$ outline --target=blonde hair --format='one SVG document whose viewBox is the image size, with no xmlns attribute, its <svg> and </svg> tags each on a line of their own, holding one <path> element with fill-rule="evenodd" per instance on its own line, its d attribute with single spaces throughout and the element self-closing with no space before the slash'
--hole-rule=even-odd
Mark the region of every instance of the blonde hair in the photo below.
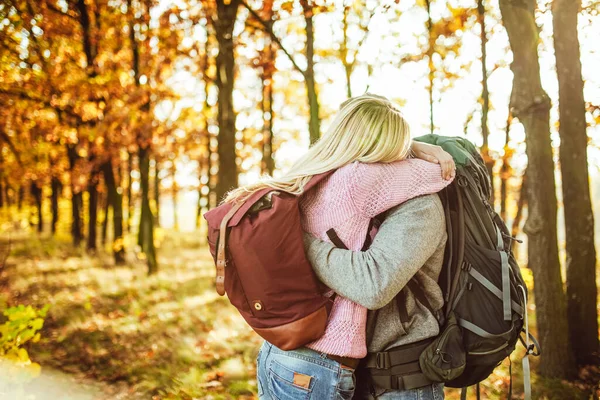
<svg viewBox="0 0 600 400">
<path fill-rule="evenodd" d="M 268 187 L 296 195 L 303 193 L 304 187 L 313 176 L 342 167 L 355 161 L 366 163 L 388 163 L 406 158 L 410 152 L 411 139 L 408 124 L 394 104 L 384 97 L 367 93 L 347 100 L 342 105 L 326 134 L 318 141 L 280 178 L 267 177 L 256 183 L 238 188 L 228 193 L 225 202 L 232 202 L 244 201 L 255 192 Z"/>
</svg>

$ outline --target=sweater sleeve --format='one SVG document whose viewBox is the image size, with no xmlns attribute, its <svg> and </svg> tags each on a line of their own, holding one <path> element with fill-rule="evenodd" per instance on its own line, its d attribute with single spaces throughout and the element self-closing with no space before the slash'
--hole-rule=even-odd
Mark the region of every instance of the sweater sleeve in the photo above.
<svg viewBox="0 0 600 400">
<path fill-rule="evenodd" d="M 393 209 L 381 226 L 369 250 L 362 252 L 341 249 L 305 233 L 304 238 L 308 257 L 319 279 L 337 293 L 369 309 L 379 309 L 388 304 L 434 253 L 445 236 L 445 221 L 441 202 L 437 194 L 415 198 Z"/>
<path fill-rule="evenodd" d="M 359 163 L 354 171 L 351 183 L 355 206 L 361 214 L 368 218 L 372 218 L 389 209 L 417 196 L 439 192 L 452 181 L 443 179 L 440 166 L 420 159 L 407 159 L 391 163 L 374 163 L 370 164 Z"/>
</svg>

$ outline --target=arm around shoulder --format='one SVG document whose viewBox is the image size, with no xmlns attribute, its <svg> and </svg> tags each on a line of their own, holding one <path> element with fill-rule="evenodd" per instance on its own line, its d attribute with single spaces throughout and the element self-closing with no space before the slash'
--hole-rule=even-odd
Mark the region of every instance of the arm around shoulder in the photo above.
<svg viewBox="0 0 600 400">
<path fill-rule="evenodd" d="M 412 199 L 403 204 L 392 209 L 382 225 L 369 250 L 362 252 L 340 249 L 309 235 L 305 235 L 305 246 L 308 257 L 317 275 L 323 282 L 337 293 L 369 309 L 377 309 L 387 305 L 434 253 L 445 236 L 445 221 L 442 205 L 437 195 L 428 195 Z"/>
</svg>

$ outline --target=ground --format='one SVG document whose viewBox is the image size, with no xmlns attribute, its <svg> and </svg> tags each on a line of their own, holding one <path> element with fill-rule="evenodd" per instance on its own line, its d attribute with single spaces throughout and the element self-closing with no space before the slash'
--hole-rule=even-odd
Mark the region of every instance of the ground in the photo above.
<svg viewBox="0 0 600 400">
<path fill-rule="evenodd" d="M 160 273 L 148 278 L 143 260 L 130 253 L 126 265 L 116 267 L 105 251 L 90 255 L 81 250 L 74 250 L 66 237 L 52 238 L 48 235 L 12 234 L 11 253 L 4 271 L 0 271 L 0 299 L 12 304 L 51 305 L 39 342 L 29 347 L 31 358 L 42 365 L 42 376 L 24 388 L 38 400 L 66 398 L 79 400 L 98 399 L 256 399 L 255 360 L 261 341 L 248 327 L 234 308 L 214 291 L 214 266 L 202 239 L 201 234 L 158 231 Z M 583 370 L 582 380 L 576 383 L 544 380 L 533 374 L 533 394 L 535 399 L 590 399 L 594 390 L 597 399 L 600 388 L 587 374 L 598 375 L 598 368 Z M 482 385 L 483 399 L 507 399 L 509 381 L 508 360 Z M 519 346 L 513 354 L 513 398 L 522 398 L 521 358 L 525 351 Z M 457 390 L 446 389 L 447 399 L 459 399 Z M 530 274 L 525 269 L 524 276 L 530 282 Z M 533 304 L 529 312 L 533 318 Z"/>
</svg>

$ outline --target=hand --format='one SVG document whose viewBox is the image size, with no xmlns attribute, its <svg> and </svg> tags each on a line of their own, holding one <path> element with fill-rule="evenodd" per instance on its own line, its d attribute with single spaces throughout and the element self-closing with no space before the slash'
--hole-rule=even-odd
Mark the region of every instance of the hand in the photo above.
<svg viewBox="0 0 600 400">
<path fill-rule="evenodd" d="M 440 146 L 414 141 L 412 141 L 411 149 L 414 156 L 417 158 L 441 165 L 442 172 L 443 179 L 450 180 L 454 179 L 456 169 L 454 161 L 451 155 L 445 151 Z"/>
</svg>

